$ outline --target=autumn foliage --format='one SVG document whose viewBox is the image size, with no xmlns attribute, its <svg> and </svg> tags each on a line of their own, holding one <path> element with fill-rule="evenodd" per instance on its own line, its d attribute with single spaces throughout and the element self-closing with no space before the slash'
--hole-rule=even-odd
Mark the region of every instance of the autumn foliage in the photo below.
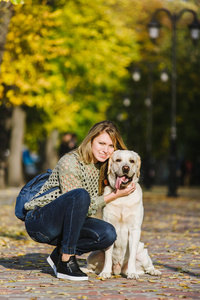
<svg viewBox="0 0 200 300">
<path fill-rule="evenodd" d="M 75 131 L 80 142 L 92 125 L 96 122 L 106 118 L 113 120 L 120 128 L 129 147 L 135 149 L 143 156 L 145 152 L 148 122 L 145 101 L 148 97 L 149 81 L 150 75 L 152 83 L 153 111 L 152 151 L 156 158 L 165 158 L 168 153 L 169 141 L 171 98 L 171 23 L 165 14 L 159 15 L 159 20 L 162 25 L 160 37 L 156 44 L 152 43 L 148 35 L 147 26 L 154 12 L 158 8 L 164 7 L 175 13 L 184 8 L 193 9 L 199 15 L 199 7 L 195 1 L 167 1 L 155 0 L 151 1 L 129 0 L 110 1 L 99 0 L 91 1 L 87 0 L 51 1 L 28 0 L 24 1 L 13 0 L 12 11 L 12 16 L 6 40 L 1 67 L 0 80 L 0 102 L 9 112 L 18 106 L 26 112 L 26 122 L 25 141 L 30 148 L 38 149 L 38 140 L 45 139 L 55 130 L 61 133 L 67 131 Z M 177 94 L 178 98 L 177 117 L 178 133 L 180 138 L 179 151 L 184 151 L 191 157 L 197 157 L 199 116 L 198 118 L 199 96 L 198 83 L 200 79 L 199 69 L 199 48 L 193 46 L 188 34 L 188 25 L 191 21 L 192 15 L 185 14 L 178 25 L 177 66 L 178 79 Z M 169 73 L 169 81 L 165 84 L 160 82 L 159 73 L 166 66 Z M 135 67 L 139 67 L 142 75 L 140 82 L 136 83 L 132 80 L 132 72 Z M 124 107 L 123 101 L 124 97 L 130 97 L 130 107 Z M 191 126 L 186 126 L 185 119 L 189 117 Z M 189 141 L 185 150 L 183 145 L 185 139 Z M 188 111 L 191 107 L 191 112 L 188 117 Z"/>
</svg>

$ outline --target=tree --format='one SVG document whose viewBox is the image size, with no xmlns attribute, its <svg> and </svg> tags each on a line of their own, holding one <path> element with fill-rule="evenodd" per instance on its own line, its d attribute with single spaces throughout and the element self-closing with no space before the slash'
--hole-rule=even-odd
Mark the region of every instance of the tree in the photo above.
<svg viewBox="0 0 200 300">
<path fill-rule="evenodd" d="M 92 3 L 87 0 L 78 1 L 58 1 L 53 8 L 49 5 L 40 4 L 40 1 L 33 3 L 29 0 L 22 7 L 16 6 L 15 11 L 7 38 L 6 50 L 4 58 L 0 80 L 0 87 L 2 95 L 8 106 L 16 107 L 20 105 L 23 109 L 27 107 L 36 107 L 39 113 L 43 111 L 45 117 L 37 128 L 37 137 L 43 135 L 46 139 L 53 130 L 57 129 L 64 131 L 72 129 L 77 132 L 79 139 L 84 136 L 93 123 L 105 117 L 106 108 L 113 94 L 122 89 L 123 78 L 127 75 L 127 67 L 133 58 L 137 59 L 137 48 L 134 42 L 134 35 L 132 31 L 124 26 L 123 22 L 113 17 L 111 8 L 101 0 Z"/>
<path fill-rule="evenodd" d="M 0 108 L 1 117 L 0 120 L 0 135 L 1 139 L 0 154 L 0 187 L 4 187 L 5 185 L 5 173 L 6 161 L 5 163 L 7 152 L 7 137 L 5 125 L 6 125 L 6 113 L 7 111 L 5 107 L 5 103 L 3 102 L 1 107 Z M 6 39 L 8 31 L 9 24 L 12 16 L 13 11 L 13 7 L 11 3 L 0 2 L 0 7 L 0 57 L 0 66 L 1 64 L 3 59 L 4 49 L 6 43 Z"/>
<path fill-rule="evenodd" d="M 0 0 L 0 2 L 4 2 L 8 3 L 11 2 L 11 3 L 16 5 L 18 4 L 22 4 L 26 3 L 22 0 L 9 0 L 11 1 L 7 0 Z"/>
<path fill-rule="evenodd" d="M 117 122 L 122 131 L 126 133 L 125 137 L 130 146 L 129 147 L 137 150 L 144 159 L 145 155 L 145 146 L 148 124 L 145 111 L 147 110 L 144 103 L 147 96 L 149 74 L 151 73 L 151 82 L 153 82 L 153 91 L 152 95 L 153 105 L 153 123 L 152 146 L 152 154 L 157 161 L 162 160 L 167 161 L 169 152 L 169 137 L 171 110 L 171 80 L 170 76 L 171 70 L 171 25 L 169 20 L 165 14 L 159 14 L 159 20 L 162 25 L 160 33 L 160 37 L 154 45 L 150 40 L 148 34 L 147 25 L 156 9 L 164 7 L 175 13 L 184 8 L 189 8 L 195 10 L 199 16 L 199 5 L 195 5 L 195 1 L 162 1 L 154 0 L 149 6 L 149 1 L 141 1 L 138 5 L 134 6 L 133 1 L 129 1 L 129 5 L 127 11 L 119 11 L 119 14 L 126 15 L 127 26 L 133 27 L 137 35 L 137 41 L 139 46 L 140 62 L 134 62 L 130 67 L 130 76 L 126 83 L 127 87 L 126 92 L 118 95 L 118 99 L 112 102 L 108 111 L 108 117 Z M 177 92 L 178 104 L 177 102 L 178 152 L 178 158 L 191 157 L 195 165 L 198 159 L 197 151 L 199 144 L 198 132 L 199 120 L 197 116 L 197 111 L 194 107 L 199 107 L 199 102 L 196 100 L 200 97 L 198 88 L 199 76 L 199 49 L 198 45 L 194 46 L 189 36 L 188 25 L 192 20 L 192 14 L 185 14 L 178 24 L 177 64 L 178 70 Z M 134 67 L 140 68 L 141 74 L 141 80 L 138 82 L 133 82 L 130 77 Z M 169 81 L 165 83 L 160 82 L 160 72 L 164 67 L 168 67 L 169 77 Z M 131 103 L 127 108 L 123 104 L 123 98 L 129 98 Z M 140 13 L 133 16 L 133 7 L 135 10 L 139 9 Z M 149 73 L 149 66 L 153 66 L 153 71 Z M 115 120 L 118 114 L 119 119 Z"/>
<path fill-rule="evenodd" d="M 158 8 L 163 6 L 175 10 L 187 7 L 198 9 L 194 1 L 190 2 L 180 1 L 176 2 L 159 0 L 148 1 L 128 0 L 109 1 L 99 0 L 92 1 L 84 0 L 33 1 L 27 0 L 23 6 L 19 5 L 14 6 L 14 14 L 7 37 L 6 52 L 4 53 L 0 79 L 0 102 L 11 111 L 18 107 L 26 111 L 26 127 L 25 140 L 34 150 L 40 144 L 44 145 L 45 141 L 51 139 L 51 133 L 69 131 L 76 132 L 80 142 L 94 122 L 107 118 L 111 119 L 117 123 L 121 128 L 125 138 L 129 143 L 129 147 L 136 150 L 143 156 L 147 134 L 146 108 L 144 102 L 147 96 L 147 88 L 149 75 L 148 67 L 144 64 L 153 65 L 153 133 L 152 137 L 153 155 L 158 158 L 163 158 L 168 154 L 170 114 L 170 80 L 165 86 L 159 82 L 159 73 L 163 66 L 167 65 L 170 72 L 171 65 L 170 58 L 171 36 L 167 17 L 160 15 L 163 25 L 161 37 L 156 46 L 152 44 L 148 36 L 147 25 L 154 11 Z M 178 98 L 183 98 L 181 107 L 178 111 L 177 122 L 180 129 L 180 137 L 183 141 L 185 131 L 192 144 L 197 134 L 193 125 L 186 129 L 184 118 L 187 114 L 188 102 L 188 96 L 193 106 L 198 106 L 199 91 L 196 87 L 199 79 L 198 74 L 195 70 L 195 64 L 199 66 L 199 52 L 197 48 L 186 60 L 190 47 L 187 40 L 183 38 L 185 33 L 179 29 L 179 38 L 182 45 L 179 49 L 179 58 L 180 68 L 178 72 L 181 81 L 178 87 Z M 134 66 L 141 66 L 142 80 L 136 84 L 132 82 L 131 75 Z M 131 107 L 124 107 L 123 100 L 126 95 L 130 97 Z M 187 16 L 179 25 L 187 28 Z M 195 118 L 194 124 L 198 123 L 196 114 L 192 111 L 191 118 Z M 190 93 L 186 93 L 186 86 L 190 87 Z M 191 146 L 189 152 L 194 153 Z M 132 134 L 139 131 L 140 135 Z"/>
</svg>

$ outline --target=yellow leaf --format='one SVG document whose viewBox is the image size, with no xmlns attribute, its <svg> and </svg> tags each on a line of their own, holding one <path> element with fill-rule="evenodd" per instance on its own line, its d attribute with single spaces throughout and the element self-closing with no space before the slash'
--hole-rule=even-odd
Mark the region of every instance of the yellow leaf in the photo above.
<svg viewBox="0 0 200 300">
<path fill-rule="evenodd" d="M 185 283 L 180 283 L 179 285 L 183 287 L 187 287 L 187 284 Z"/>
<path fill-rule="evenodd" d="M 20 279 L 16 281 L 20 282 L 24 282 L 26 280 L 22 279 Z"/>
<path fill-rule="evenodd" d="M 30 287 L 26 287 L 25 291 L 24 289 L 23 292 L 27 292 L 32 290 L 32 288 Z"/>
<path fill-rule="evenodd" d="M 51 285 L 47 284 L 41 284 L 38 286 L 43 287 L 49 287 Z"/>
<path fill-rule="evenodd" d="M 98 281 L 99 280 L 105 281 L 106 279 L 102 277 L 97 277 Z"/>
<path fill-rule="evenodd" d="M 148 281 L 148 282 L 153 283 L 157 282 L 156 281 L 151 279 L 149 280 Z"/>
</svg>

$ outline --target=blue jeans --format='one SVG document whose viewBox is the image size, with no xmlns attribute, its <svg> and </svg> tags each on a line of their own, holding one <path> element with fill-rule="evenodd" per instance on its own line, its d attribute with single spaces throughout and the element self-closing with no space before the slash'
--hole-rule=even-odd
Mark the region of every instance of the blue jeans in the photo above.
<svg viewBox="0 0 200 300">
<path fill-rule="evenodd" d="M 57 246 L 62 248 L 62 253 L 71 254 L 76 254 L 80 255 L 89 252 L 106 248 L 113 244 L 116 239 L 116 232 L 114 227 L 110 224 L 97 218 L 87 217 L 88 210 L 90 203 L 90 196 L 86 190 L 79 188 L 66 193 L 58 197 L 58 198 L 42 207 L 37 206 L 32 210 L 27 212 L 25 223 L 27 232 L 32 239 L 40 243 L 45 243 Z"/>
</svg>

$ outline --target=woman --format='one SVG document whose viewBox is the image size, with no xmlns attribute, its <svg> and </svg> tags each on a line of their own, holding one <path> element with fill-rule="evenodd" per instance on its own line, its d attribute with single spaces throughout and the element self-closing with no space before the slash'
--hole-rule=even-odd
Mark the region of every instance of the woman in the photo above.
<svg viewBox="0 0 200 300">
<path fill-rule="evenodd" d="M 108 121 L 103 121 L 94 125 L 90 130 L 88 134 L 81 144 L 78 149 L 64 155 L 58 162 L 48 180 L 41 189 L 36 198 L 25 204 L 25 209 L 28 211 L 26 216 L 25 223 L 26 229 L 31 238 L 38 242 L 45 243 L 57 246 L 47 260 L 53 269 L 57 277 L 72 280 L 86 280 L 89 278 L 80 269 L 77 263 L 75 254 L 79 255 L 93 251 L 107 248 L 113 244 L 116 238 L 116 233 L 114 227 L 110 224 L 102 220 L 91 217 L 91 215 L 96 213 L 97 209 L 102 207 L 119 197 L 128 195 L 135 190 L 135 185 L 122 190 L 118 190 L 106 196 L 103 195 L 104 181 L 106 177 L 108 159 L 116 149 L 126 149 L 118 130 L 112 122 Z"/>
</svg>

